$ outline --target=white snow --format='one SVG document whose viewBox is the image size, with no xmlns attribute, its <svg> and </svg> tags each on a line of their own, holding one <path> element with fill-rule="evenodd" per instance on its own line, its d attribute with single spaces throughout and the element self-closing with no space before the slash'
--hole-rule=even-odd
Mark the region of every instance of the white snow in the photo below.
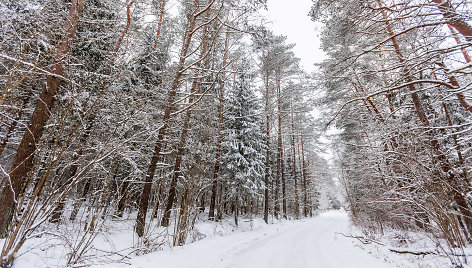
<svg viewBox="0 0 472 268">
<path fill-rule="evenodd" d="M 323 268 L 350 267 L 376 268 L 393 267 L 374 257 L 367 252 L 356 246 L 356 241 L 343 236 L 338 232 L 349 232 L 350 223 L 345 212 L 341 211 L 333 211 L 324 213 L 317 217 L 301 221 L 286 221 L 276 224 L 269 225 L 254 231 L 236 233 L 231 235 L 215 237 L 201 240 L 191 244 L 135 257 L 130 260 L 131 265 L 127 264 L 112 264 L 93 267 L 134 267 L 138 268 L 155 267 L 177 267 L 182 268 L 215 267 L 256 267 L 260 268 L 269 267 L 273 268 L 282 267 L 294 268 L 299 267 Z"/>
<path fill-rule="evenodd" d="M 123 220 L 108 221 L 78 265 L 97 268 L 156 268 L 252 268 L 278 268 L 282 267 L 295 268 L 384 268 L 389 267 L 414 268 L 419 267 L 426 268 L 453 267 L 447 257 L 443 255 L 426 233 L 394 230 L 385 230 L 384 235 L 376 233 L 367 234 L 352 225 L 346 211 L 339 210 L 325 212 L 313 218 L 298 220 L 271 220 L 270 224 L 265 224 L 261 218 L 250 219 L 241 217 L 239 226 L 235 226 L 230 217 L 217 223 L 206 220 L 207 214 L 201 213 L 194 228 L 189 234 L 186 246 L 170 247 L 173 228 L 154 227 L 149 229 L 147 244 L 136 238 L 133 229 L 135 215 Z M 68 256 L 80 235 L 76 237 L 66 235 L 78 227 L 73 225 L 68 228 L 52 230 L 52 226 L 40 237 L 29 240 L 20 251 L 14 263 L 14 268 L 36 268 L 65 267 Z M 428 251 L 439 253 L 427 255 L 401 254 L 390 252 L 391 248 L 416 252 Z M 472 256 L 472 250 L 467 249 L 466 256 Z M 0 245 L 5 241 L 0 240 Z"/>
</svg>

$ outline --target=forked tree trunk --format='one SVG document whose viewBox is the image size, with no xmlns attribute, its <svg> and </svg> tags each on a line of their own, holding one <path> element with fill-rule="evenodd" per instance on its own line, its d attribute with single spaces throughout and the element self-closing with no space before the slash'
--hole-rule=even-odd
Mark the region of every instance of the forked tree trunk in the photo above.
<svg viewBox="0 0 472 268">
<path fill-rule="evenodd" d="M 86 0 L 72 0 L 71 6 L 64 26 L 64 30 L 53 57 L 53 65 L 51 71 L 52 75 L 47 76 L 46 85 L 40 95 L 39 100 L 31 117 L 27 129 L 24 133 L 16 154 L 14 158 L 10 175 L 11 187 L 6 187 L 6 189 L 0 198 L 0 237 L 4 236 L 10 224 L 16 205 L 16 201 L 21 193 L 22 186 L 25 179 L 33 167 L 33 157 L 37 146 L 43 134 L 44 128 L 50 116 L 50 112 L 52 109 L 55 96 L 59 88 L 61 82 L 61 78 L 64 74 L 64 67 L 63 62 L 69 53 L 71 42 L 75 37 L 76 32 L 80 17 L 84 7 Z"/>
<path fill-rule="evenodd" d="M 177 154 L 174 166 L 173 176 L 171 182 L 166 205 L 165 209 L 161 223 L 161 226 L 167 227 L 169 224 L 171 212 L 176 194 L 176 188 L 178 179 L 181 175 L 181 165 L 182 159 L 184 155 L 185 147 L 189 129 L 190 128 L 191 110 L 189 109 L 186 113 L 184 124 L 181 135 L 178 147 Z M 192 100 L 190 100 L 189 105 L 192 105 Z M 192 88 L 196 91 L 196 86 Z M 194 82 L 195 85 L 199 83 Z"/>
</svg>

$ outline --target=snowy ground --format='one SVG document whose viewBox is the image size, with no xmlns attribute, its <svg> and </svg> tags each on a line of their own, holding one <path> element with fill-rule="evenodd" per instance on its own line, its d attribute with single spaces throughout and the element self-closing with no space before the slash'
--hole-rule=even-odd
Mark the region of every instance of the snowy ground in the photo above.
<svg viewBox="0 0 472 268">
<path fill-rule="evenodd" d="M 420 267 L 424 268 L 453 267 L 445 256 L 435 255 L 419 255 L 394 253 L 390 251 L 395 233 L 390 233 L 375 239 L 386 244 L 362 243 L 362 239 L 357 239 L 347 236 L 364 236 L 359 230 L 352 226 L 346 212 L 342 211 L 330 211 L 313 218 L 296 221 L 277 221 L 267 226 L 261 219 L 241 219 L 240 226 L 236 227 L 229 218 L 221 223 L 203 221 L 198 223 L 188 242 L 193 242 L 181 247 L 171 247 L 164 241 L 170 237 L 160 234 L 161 241 L 157 251 L 147 254 L 143 251 L 136 251 L 139 245 L 133 231 L 131 220 L 114 221 L 107 226 L 107 231 L 97 238 L 87 256 L 86 266 L 95 263 L 94 268 L 147 268 L 197 268 L 202 267 L 233 268 L 268 267 L 273 268 L 284 267 L 295 268 L 299 267 L 320 268 L 349 268 Z M 65 246 L 58 241 L 46 247 L 37 246 L 45 242 L 43 238 L 35 243 L 31 241 L 14 263 L 14 268 L 24 268 L 63 267 L 66 254 Z M 431 248 L 431 244 L 410 243 L 404 247 L 418 249 Z M 118 252 L 119 254 L 104 254 L 104 252 Z M 141 252 L 142 256 L 136 256 L 136 252 Z"/>
<path fill-rule="evenodd" d="M 288 221 L 267 226 L 254 231 L 240 232 L 230 235 L 204 239 L 188 245 L 132 258 L 130 261 L 131 267 L 141 268 L 161 267 L 197 268 L 218 267 L 238 267 L 247 268 L 252 267 L 263 268 L 268 267 L 272 268 L 285 267 L 295 268 L 299 267 L 322 268 L 346 268 L 351 267 L 374 268 L 397 267 L 373 256 L 357 245 L 358 241 L 339 234 L 350 232 L 350 224 L 346 213 L 342 211 L 334 211 L 324 213 L 317 217 L 301 221 L 292 222 Z M 129 264 L 112 264 L 108 265 L 95 267 L 130 267 Z"/>
</svg>

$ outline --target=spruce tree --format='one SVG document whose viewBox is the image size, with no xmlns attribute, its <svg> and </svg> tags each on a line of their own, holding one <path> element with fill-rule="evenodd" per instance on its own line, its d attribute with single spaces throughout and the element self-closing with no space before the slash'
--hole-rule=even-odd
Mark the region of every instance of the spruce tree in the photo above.
<svg viewBox="0 0 472 268">
<path fill-rule="evenodd" d="M 238 70 L 235 81 L 233 90 L 227 94 L 227 110 L 225 114 L 225 124 L 223 132 L 224 137 L 223 144 L 222 167 L 227 177 L 231 196 L 236 207 L 235 212 L 236 220 L 237 216 L 238 197 L 242 195 L 249 196 L 253 198 L 263 187 L 264 161 L 265 163 L 263 134 L 261 130 L 261 123 L 258 115 L 260 111 L 258 100 L 252 88 L 252 75 L 249 71 L 248 61 L 244 60 Z"/>
</svg>

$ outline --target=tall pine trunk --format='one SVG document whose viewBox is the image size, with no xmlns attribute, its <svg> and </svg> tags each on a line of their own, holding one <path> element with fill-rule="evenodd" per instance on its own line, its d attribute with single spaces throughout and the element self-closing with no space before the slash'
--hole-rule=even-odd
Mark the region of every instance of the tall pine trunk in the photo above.
<svg viewBox="0 0 472 268">
<path fill-rule="evenodd" d="M 223 138 L 222 132 L 223 124 L 223 114 L 224 104 L 225 76 L 224 74 L 219 85 L 219 93 L 218 116 L 218 134 L 216 147 L 215 164 L 213 173 L 212 192 L 210 203 L 209 214 L 209 220 L 214 220 L 215 218 L 214 214 L 216 203 L 217 192 L 218 184 L 218 178 L 220 166 L 221 147 L 221 143 Z M 223 59 L 223 68 L 225 68 L 227 64 L 227 61 L 229 49 L 229 32 L 226 32 L 225 45 Z"/>
<path fill-rule="evenodd" d="M 294 205 L 295 215 L 296 219 L 298 219 L 300 215 L 299 216 L 300 211 L 298 187 L 297 175 L 296 168 L 296 160 L 295 139 L 295 134 L 294 121 L 293 108 L 291 103 L 291 146 L 292 166 L 292 175 L 294 182 L 294 190 L 295 198 Z"/>
<path fill-rule="evenodd" d="M 174 103 L 183 72 L 186 59 L 189 48 L 194 32 L 196 21 L 196 16 L 190 15 L 187 22 L 186 29 L 183 39 L 182 46 L 180 51 L 179 60 L 173 81 L 168 95 L 166 107 L 162 121 L 162 125 L 159 130 L 157 140 L 155 144 L 153 155 L 145 177 L 145 181 L 142 193 L 140 197 L 138 213 L 136 221 L 136 234 L 141 237 L 144 233 L 145 220 L 148 207 L 149 198 L 151 193 L 152 183 L 156 167 L 160 154 L 171 116 L 171 113 L 175 105 Z"/>
<path fill-rule="evenodd" d="M 433 161 L 437 161 L 441 170 L 444 174 L 449 185 L 451 196 L 459 208 L 459 210 L 464 217 L 465 224 L 469 233 L 472 233 L 472 213 L 463 194 L 460 190 L 465 182 L 461 182 L 455 175 L 451 165 L 445 154 L 441 150 L 439 141 L 434 137 L 432 133 L 429 133 L 429 142 L 434 153 L 434 157 Z M 408 71 L 405 68 L 404 73 L 405 79 L 408 84 L 408 88 L 410 92 L 416 112 L 421 122 L 425 128 L 430 129 L 431 125 L 428 119 L 414 84 L 412 83 L 413 79 Z M 400 63 L 405 64 L 406 63 L 395 34 L 388 19 L 386 12 L 382 11 L 383 16 L 386 21 L 386 29 L 387 33 L 391 38 L 395 52 L 397 54 Z M 381 0 L 377 0 L 378 4 L 382 6 Z M 447 1 L 438 1 L 447 4 Z"/>
<path fill-rule="evenodd" d="M 182 130 L 177 152 L 174 168 L 173 175 L 169 190 L 168 197 L 164 213 L 161 223 L 161 226 L 169 227 L 171 212 L 176 194 L 176 188 L 178 179 L 181 174 L 181 163 L 184 155 L 187 138 L 190 127 L 190 122 L 192 111 L 191 107 L 193 104 L 195 94 L 199 91 L 200 85 L 200 76 L 204 72 L 200 71 L 196 71 L 196 73 L 193 81 L 189 99 L 189 101 L 185 116 L 184 123 Z M 208 49 L 208 29 L 207 25 L 204 29 L 203 35 L 201 43 L 201 51 L 200 60 L 195 64 L 196 70 L 201 70 L 200 69 L 203 61 Z"/>
<path fill-rule="evenodd" d="M 269 72 L 270 71 L 266 70 L 265 77 L 265 84 L 266 90 L 265 103 L 266 125 L 266 155 L 265 172 L 264 181 L 265 185 L 264 194 L 264 221 L 268 224 L 269 206 L 269 189 L 270 155 L 270 123 L 269 90 Z"/>
<path fill-rule="evenodd" d="M 280 194 L 280 185 L 282 168 L 282 140 L 281 117 L 281 111 L 280 88 L 280 68 L 276 72 L 276 83 L 277 105 L 277 117 L 278 121 L 277 138 L 277 171 L 276 175 L 275 198 L 275 205 L 274 214 L 275 218 L 278 218 L 280 210 L 280 202 L 279 198 Z"/>
<path fill-rule="evenodd" d="M 303 187 L 304 211 L 304 216 L 307 217 L 308 215 L 309 210 L 308 197 L 308 186 L 306 170 L 305 154 L 304 149 L 304 143 L 303 136 L 300 132 L 301 157 L 302 157 L 301 161 L 302 169 Z"/>
<path fill-rule="evenodd" d="M 80 17 L 84 7 L 86 0 L 72 0 L 71 6 L 64 26 L 64 30 L 53 57 L 53 64 L 50 74 L 47 78 L 45 87 L 41 93 L 37 104 L 28 124 L 28 128 L 24 133 L 13 162 L 10 175 L 11 187 L 7 187 L 0 198 L 0 237 L 4 237 L 10 224 L 16 205 L 16 201 L 21 193 L 25 179 L 33 168 L 33 158 L 36 148 L 43 134 L 44 128 L 50 116 L 50 111 L 52 110 L 55 96 L 59 89 L 61 82 L 61 78 L 64 74 L 64 59 L 69 53 L 71 43 L 75 36 Z"/>
</svg>

